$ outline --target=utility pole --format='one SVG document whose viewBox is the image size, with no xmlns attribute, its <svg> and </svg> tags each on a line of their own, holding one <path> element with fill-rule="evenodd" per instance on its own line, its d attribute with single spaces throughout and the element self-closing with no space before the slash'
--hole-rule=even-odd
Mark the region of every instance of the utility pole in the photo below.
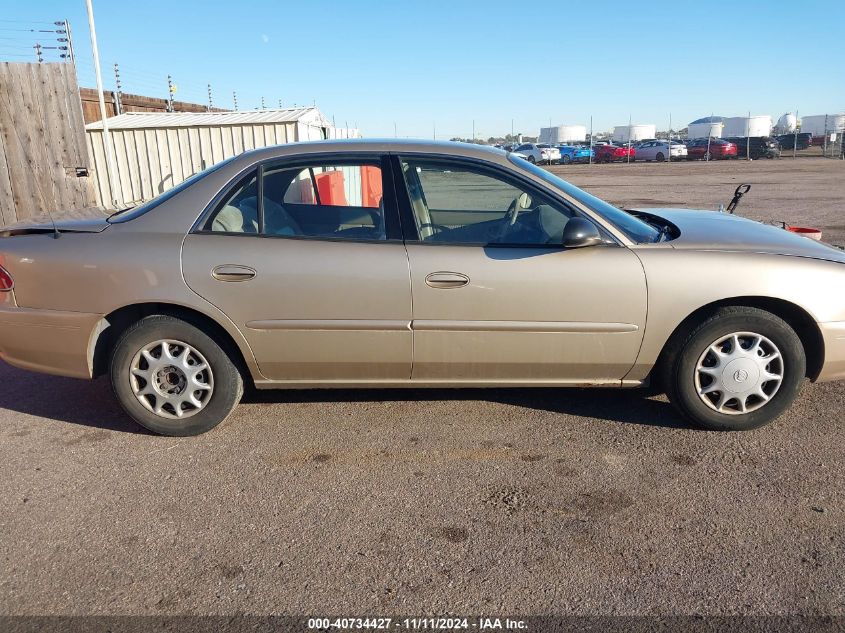
<svg viewBox="0 0 845 633">
<path fill-rule="evenodd" d="M 793 158 L 796 158 L 797 143 L 798 129 L 798 108 L 796 108 L 795 115 L 796 120 L 795 125 L 793 145 Z"/>
<path fill-rule="evenodd" d="M 590 153 L 589 157 L 588 164 L 592 164 L 593 160 L 593 153 L 594 155 L 593 149 L 594 145 L 593 128 L 593 118 L 591 114 L 590 119 Z"/>
<path fill-rule="evenodd" d="M 238 111 L 238 104 L 236 91 L 233 90 L 232 94 L 233 96 L 234 111 Z"/>
<path fill-rule="evenodd" d="M 262 110 L 265 109 L 265 100 L 263 96 L 261 98 L 261 108 Z"/>
<path fill-rule="evenodd" d="M 211 83 L 207 84 L 208 96 L 208 109 L 210 112 L 213 108 L 213 103 L 212 94 Z"/>
<path fill-rule="evenodd" d="M 749 110 L 748 117 L 746 123 L 746 157 L 750 162 L 750 121 L 751 117 Z"/>
<path fill-rule="evenodd" d="M 283 108 L 282 104 L 282 100 L 280 98 L 278 101 L 278 105 L 279 109 L 281 109 Z"/>
<path fill-rule="evenodd" d="M 42 48 L 41 44 L 40 43 L 36 43 L 33 48 L 35 49 L 37 62 L 39 63 L 43 63 Z"/>
<path fill-rule="evenodd" d="M 62 24 L 63 24 L 68 48 L 68 58 L 71 63 L 75 63 L 75 56 L 72 37 L 69 21 L 65 19 Z"/>
<path fill-rule="evenodd" d="M 93 11 L 92 0 L 86 0 L 90 36 L 100 112 L 102 123 L 102 129 L 106 158 L 106 169 L 110 192 L 112 197 L 111 201 L 102 200 L 103 204 L 111 203 L 116 206 L 122 203 L 122 194 L 115 187 L 116 172 L 114 151 L 108 125 L 106 113 L 96 34 Z"/>
<path fill-rule="evenodd" d="M 116 88 L 115 93 L 115 108 L 118 115 L 122 113 L 122 93 L 118 62 L 114 64 L 115 84 Z"/>
<path fill-rule="evenodd" d="M 672 130 L 672 117 L 670 112 L 669 115 L 669 129 L 667 135 L 667 162 L 671 162 L 671 148 L 672 136 L 671 138 Z"/>
<path fill-rule="evenodd" d="M 171 75 L 168 75 L 167 78 L 168 89 L 168 93 L 167 112 L 174 112 L 173 101 L 174 101 L 173 97 L 175 90 L 172 80 Z"/>
<path fill-rule="evenodd" d="M 473 118 L 472 123 L 472 141 L 474 142 L 476 137 L 475 130 L 475 122 Z"/>
</svg>

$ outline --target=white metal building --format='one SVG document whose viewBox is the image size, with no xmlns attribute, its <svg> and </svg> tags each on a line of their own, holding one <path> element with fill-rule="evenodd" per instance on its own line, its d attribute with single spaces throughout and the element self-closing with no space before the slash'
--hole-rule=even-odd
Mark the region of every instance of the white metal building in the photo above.
<svg viewBox="0 0 845 633">
<path fill-rule="evenodd" d="M 656 135 L 656 126 L 653 124 L 631 124 L 633 125 L 615 126 L 614 129 L 612 139 L 614 142 L 621 143 L 633 142 L 645 139 L 654 139 Z"/>
<path fill-rule="evenodd" d="M 689 124 L 687 130 L 687 139 L 712 138 L 719 138 L 722 136 L 722 132 L 724 125 L 722 122 L 717 122 L 692 123 Z"/>
<path fill-rule="evenodd" d="M 724 119 L 723 137 L 764 137 L 770 135 L 773 127 L 772 117 L 769 115 L 758 115 L 749 117 L 729 117 Z"/>
<path fill-rule="evenodd" d="M 821 137 L 833 132 L 840 134 L 845 133 L 845 113 L 838 114 L 816 115 L 806 116 L 801 118 L 800 132 L 805 133 L 810 133 L 814 137 Z"/>
<path fill-rule="evenodd" d="M 552 144 L 559 143 L 577 143 L 586 142 L 587 127 L 583 125 L 559 125 L 559 126 L 540 128 L 539 142 Z"/>
<path fill-rule="evenodd" d="M 155 113 L 133 112 L 121 114 L 108 120 L 109 133 L 115 149 L 118 191 L 111 192 L 107 176 L 102 121 L 87 124 L 86 132 L 100 203 L 107 208 L 114 207 L 114 200 L 122 204 L 148 200 L 180 183 L 192 175 L 224 159 L 251 149 L 293 142 L 325 139 L 360 137 L 358 130 L 337 128 L 315 107 L 247 111 L 192 113 Z"/>
</svg>

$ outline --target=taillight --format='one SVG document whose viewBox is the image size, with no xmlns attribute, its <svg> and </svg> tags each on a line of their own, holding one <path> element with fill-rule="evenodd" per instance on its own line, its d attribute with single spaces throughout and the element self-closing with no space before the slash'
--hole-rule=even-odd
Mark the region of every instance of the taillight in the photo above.
<svg viewBox="0 0 845 633">
<path fill-rule="evenodd" d="M 0 292 L 8 292 L 12 290 L 14 286 L 14 282 L 12 277 L 8 271 L 0 265 Z"/>
</svg>

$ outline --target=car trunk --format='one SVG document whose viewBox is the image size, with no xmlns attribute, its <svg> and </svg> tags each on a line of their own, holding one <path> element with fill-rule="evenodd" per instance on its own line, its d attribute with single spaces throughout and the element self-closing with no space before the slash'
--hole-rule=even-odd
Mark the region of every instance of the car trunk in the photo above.
<svg viewBox="0 0 845 633">
<path fill-rule="evenodd" d="M 0 237 L 7 237 L 45 233 L 52 233 L 56 230 L 60 233 L 70 232 L 79 233 L 100 233 L 109 227 L 108 217 L 104 211 L 98 208 L 91 208 L 74 211 L 58 212 L 51 214 L 37 216 L 5 226 L 0 229 Z"/>
</svg>

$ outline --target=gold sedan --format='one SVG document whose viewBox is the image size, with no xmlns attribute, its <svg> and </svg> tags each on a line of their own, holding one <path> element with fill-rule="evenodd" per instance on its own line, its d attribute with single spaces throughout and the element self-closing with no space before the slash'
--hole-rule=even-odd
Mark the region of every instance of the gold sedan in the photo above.
<svg viewBox="0 0 845 633">
<path fill-rule="evenodd" d="M 720 213 L 668 209 L 625 212 L 506 152 L 453 143 L 356 141 L 293 144 L 248 152 L 207 169 L 148 203 L 107 217 L 22 223 L 3 228 L 0 239 L 0 356 L 11 364 L 36 371 L 88 379 L 107 373 L 125 411 L 146 428 L 168 435 L 200 434 L 222 422 L 239 402 L 246 380 L 258 388 L 401 387 L 634 387 L 658 383 L 685 417 L 706 429 L 746 430 L 772 421 L 792 403 L 803 381 L 845 379 L 845 252 L 766 225 Z"/>
</svg>

